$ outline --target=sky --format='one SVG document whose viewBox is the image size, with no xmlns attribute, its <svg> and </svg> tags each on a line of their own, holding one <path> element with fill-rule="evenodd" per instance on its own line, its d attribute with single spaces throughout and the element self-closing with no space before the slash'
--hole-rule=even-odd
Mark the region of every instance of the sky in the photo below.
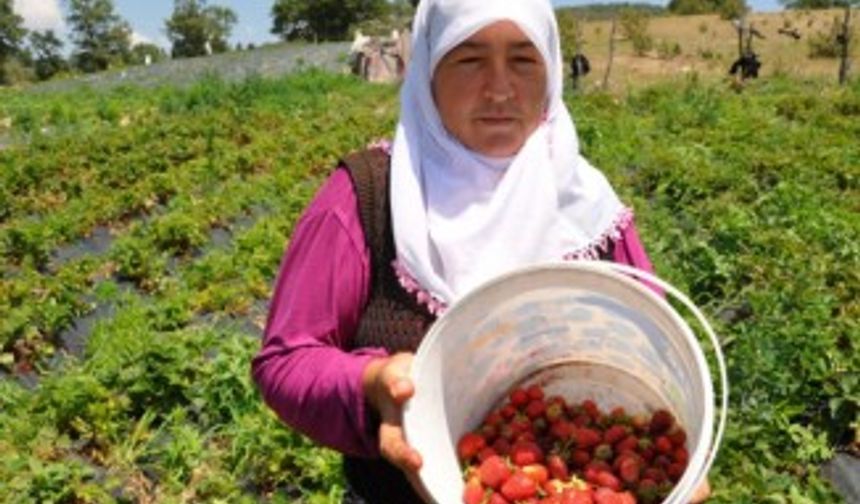
<svg viewBox="0 0 860 504">
<path fill-rule="evenodd" d="M 152 42 L 168 50 L 169 44 L 164 32 L 164 20 L 170 16 L 174 4 L 173 0 L 114 0 L 116 12 L 131 25 L 133 32 L 133 42 Z M 240 43 L 244 45 L 252 42 L 256 45 L 277 40 L 270 32 L 272 23 L 270 13 L 273 0 L 209 0 L 208 5 L 222 5 L 230 8 L 238 15 L 238 23 L 234 26 L 231 38 L 231 44 Z M 13 0 L 13 9 L 25 18 L 25 27 L 32 30 L 52 29 L 63 36 L 68 34 L 64 21 L 65 13 L 63 0 Z M 757 12 L 782 10 L 777 0 L 747 0 L 752 9 Z M 552 0 L 555 6 L 588 4 L 589 3 L 612 3 L 599 0 Z M 664 6 L 667 2 L 646 0 L 650 3 Z"/>
</svg>

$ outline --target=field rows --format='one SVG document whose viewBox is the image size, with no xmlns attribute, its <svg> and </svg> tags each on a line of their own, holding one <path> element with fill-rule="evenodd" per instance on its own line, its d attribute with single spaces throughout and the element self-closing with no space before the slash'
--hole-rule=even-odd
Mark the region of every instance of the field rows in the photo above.
<svg viewBox="0 0 860 504">
<path fill-rule="evenodd" d="M 0 152 L 0 447 L 0 500 L 7 502 L 125 502 L 224 501 L 337 502 L 342 489 L 337 456 L 283 427 L 265 407 L 248 374 L 280 256 L 299 213 L 340 156 L 391 133 L 397 111 L 396 90 L 317 71 L 278 80 L 253 79 L 231 84 L 208 78 L 187 89 L 144 90 L 130 87 L 101 95 L 81 89 L 70 94 L 1 94 L 0 116 L 15 117 L 17 143 Z M 840 502 L 818 468 L 836 453 L 856 451 L 860 394 L 860 218 L 860 85 L 839 89 L 819 83 L 778 79 L 753 83 L 741 93 L 688 79 L 648 87 L 622 98 L 596 92 L 569 98 L 586 156 L 602 169 L 636 211 L 639 229 L 659 274 L 693 297 L 715 323 L 726 351 L 732 388 L 728 431 L 712 475 L 715 502 Z"/>
</svg>

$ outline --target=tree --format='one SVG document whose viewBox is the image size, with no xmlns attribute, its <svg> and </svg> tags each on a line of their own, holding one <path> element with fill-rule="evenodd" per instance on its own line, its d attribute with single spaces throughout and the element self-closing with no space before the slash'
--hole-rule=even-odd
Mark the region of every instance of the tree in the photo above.
<svg viewBox="0 0 860 504">
<path fill-rule="evenodd" d="M 272 7 L 273 27 L 271 32 L 288 41 L 300 39 L 309 40 L 343 40 L 348 38 L 350 27 L 357 23 L 387 15 L 392 6 L 385 0 L 277 0 Z"/>
<path fill-rule="evenodd" d="M 172 44 L 172 56 L 176 58 L 202 56 L 211 53 L 220 53 L 229 50 L 228 39 L 233 27 L 238 19 L 234 11 L 226 7 L 206 5 L 206 0 L 175 0 L 174 12 L 170 18 L 166 20 L 166 33 Z"/>
<path fill-rule="evenodd" d="M 143 65 L 158 62 L 167 59 L 167 54 L 164 49 L 152 43 L 138 43 L 133 46 L 131 52 L 131 59 L 130 63 L 136 65 Z"/>
<path fill-rule="evenodd" d="M 21 43 L 26 35 L 26 29 L 23 28 L 23 18 L 15 13 L 12 8 L 13 0 L 0 0 L 0 84 L 5 84 L 9 80 L 7 75 L 6 68 L 11 61 L 18 56 L 21 51 Z"/>
<path fill-rule="evenodd" d="M 844 5 L 844 2 L 839 0 L 779 0 L 786 8 L 793 9 L 828 9 Z"/>
<path fill-rule="evenodd" d="M 830 34 L 818 34 L 810 38 L 810 44 L 811 56 L 832 57 L 838 56 L 840 60 L 838 80 L 841 85 L 847 82 L 850 69 L 850 54 L 854 43 L 853 30 L 851 24 L 851 12 L 853 7 L 860 6 L 860 0 L 779 0 L 789 9 L 809 9 L 839 7 L 844 9 L 843 21 L 834 20 Z"/>
<path fill-rule="evenodd" d="M 568 9 L 557 11 L 558 26 L 561 43 L 561 47 L 564 61 L 569 61 L 578 53 L 583 52 L 584 40 L 584 23 L 574 10 Z"/>
<path fill-rule="evenodd" d="M 63 43 L 56 35 L 53 30 L 47 30 L 43 32 L 35 31 L 30 34 L 29 39 L 30 49 L 33 56 L 33 65 L 36 77 L 40 80 L 45 80 L 49 79 L 58 73 L 68 69 L 68 65 L 61 54 Z"/>
<path fill-rule="evenodd" d="M 745 0 L 670 0 L 668 6 L 668 10 L 674 14 L 683 15 L 688 15 L 718 13 L 724 19 L 731 19 L 740 17 L 748 11 L 748 7 Z"/>
<path fill-rule="evenodd" d="M 637 56 L 642 56 L 652 49 L 653 45 L 653 40 L 649 32 L 649 24 L 650 20 L 648 15 L 632 9 L 625 9 L 621 11 L 620 20 L 622 30 L 626 38 L 631 41 L 634 51 Z"/>
<path fill-rule="evenodd" d="M 112 0 L 69 0 L 69 13 L 67 19 L 72 31 L 71 37 L 77 48 L 73 55 L 74 65 L 82 71 L 90 73 L 104 70 L 115 64 L 127 63 L 130 59 L 131 51 L 131 29 L 128 23 L 115 13 Z"/>
</svg>

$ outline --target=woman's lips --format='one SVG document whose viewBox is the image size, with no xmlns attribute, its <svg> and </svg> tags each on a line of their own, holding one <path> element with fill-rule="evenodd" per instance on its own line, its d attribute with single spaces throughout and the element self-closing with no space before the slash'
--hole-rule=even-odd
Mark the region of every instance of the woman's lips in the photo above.
<svg viewBox="0 0 860 504">
<path fill-rule="evenodd" d="M 494 125 L 502 125 L 514 122 L 516 118 L 512 116 L 484 116 L 482 117 L 478 117 L 477 120 L 482 123 Z"/>
</svg>

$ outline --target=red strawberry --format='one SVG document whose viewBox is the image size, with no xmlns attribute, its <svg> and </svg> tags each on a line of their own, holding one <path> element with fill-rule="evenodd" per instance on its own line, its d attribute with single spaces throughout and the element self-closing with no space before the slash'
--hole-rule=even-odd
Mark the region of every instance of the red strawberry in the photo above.
<svg viewBox="0 0 860 504">
<path fill-rule="evenodd" d="M 521 466 L 542 462 L 544 457 L 541 449 L 536 443 L 527 441 L 518 442 L 513 445 L 510 452 L 510 457 L 514 464 Z"/>
<path fill-rule="evenodd" d="M 620 463 L 618 469 L 618 473 L 622 481 L 629 484 L 635 483 L 639 479 L 641 467 L 641 465 L 638 459 L 634 457 L 625 457 Z"/>
<path fill-rule="evenodd" d="M 502 486 L 500 490 L 503 496 L 509 500 L 514 501 L 530 498 L 538 494 L 538 486 L 530 477 L 521 471 L 516 471 Z"/>
<path fill-rule="evenodd" d="M 676 447 L 684 447 L 686 440 L 686 432 L 681 427 L 677 427 L 671 431 L 668 436 L 672 443 Z"/>
<path fill-rule="evenodd" d="M 597 472 L 594 482 L 598 485 L 604 487 L 617 491 L 621 489 L 621 483 L 618 478 L 609 471 L 602 470 Z"/>
<path fill-rule="evenodd" d="M 657 452 L 661 454 L 670 454 L 673 450 L 673 446 L 671 442 L 667 436 L 658 436 L 654 442 L 654 446 Z"/>
<path fill-rule="evenodd" d="M 481 462 L 494 455 L 498 455 L 496 451 L 490 446 L 486 446 L 480 450 L 477 455 L 477 460 Z"/>
<path fill-rule="evenodd" d="M 622 504 L 620 494 L 613 490 L 605 487 L 600 487 L 595 491 L 594 496 L 594 502 L 597 504 Z"/>
<path fill-rule="evenodd" d="M 577 449 L 572 453 L 571 458 L 572 463 L 576 467 L 584 467 L 591 462 L 591 456 L 589 452 L 585 450 Z"/>
<path fill-rule="evenodd" d="M 502 494 L 493 492 L 488 500 L 488 504 L 510 504 L 510 501 L 503 496 Z"/>
<path fill-rule="evenodd" d="M 514 417 L 516 413 L 516 409 L 512 404 L 507 404 L 500 409 L 500 414 L 504 420 L 510 419 Z"/>
<path fill-rule="evenodd" d="M 556 496 L 561 495 L 565 488 L 565 484 L 561 479 L 552 478 L 542 485 L 543 490 L 546 495 L 551 496 Z"/>
<path fill-rule="evenodd" d="M 522 472 L 531 478 L 540 486 L 541 486 L 549 480 L 549 473 L 547 469 L 544 465 L 535 463 L 537 464 L 531 464 L 521 467 Z"/>
<path fill-rule="evenodd" d="M 577 447 L 584 449 L 588 449 L 600 443 L 602 437 L 598 431 L 594 429 L 586 427 L 577 429 L 574 433 L 574 437 L 577 443 Z"/>
<path fill-rule="evenodd" d="M 656 455 L 656 451 L 653 447 L 649 447 L 644 449 L 640 449 L 640 456 L 646 461 L 650 463 L 652 462 Z"/>
<path fill-rule="evenodd" d="M 666 470 L 666 473 L 669 479 L 673 482 L 677 482 L 681 477 L 685 471 L 687 465 L 676 462 L 669 464 Z"/>
<path fill-rule="evenodd" d="M 527 394 L 531 400 L 542 400 L 544 397 L 544 393 L 542 388 L 538 384 L 533 384 L 526 389 Z"/>
<path fill-rule="evenodd" d="M 503 420 L 503 417 L 501 411 L 493 411 L 486 418 L 484 423 L 487 424 L 497 426 L 501 424 Z"/>
<path fill-rule="evenodd" d="M 640 440 L 634 435 L 630 434 L 625 437 L 615 445 L 616 450 L 620 453 L 626 451 L 635 451 L 639 448 L 639 444 Z"/>
<path fill-rule="evenodd" d="M 512 390 L 509 395 L 510 404 L 516 408 L 520 408 L 525 406 L 529 402 L 529 398 L 528 394 L 526 390 L 518 387 Z"/>
<path fill-rule="evenodd" d="M 623 419 L 627 419 L 626 411 L 625 411 L 624 407 L 619 406 L 614 408 L 610 411 L 610 417 L 617 420 Z"/>
<path fill-rule="evenodd" d="M 594 419 L 598 418 L 600 415 L 599 409 L 595 402 L 590 399 L 588 399 L 582 402 L 582 407 L 588 415 Z"/>
<path fill-rule="evenodd" d="M 518 434 L 532 431 L 531 423 L 527 417 L 523 415 L 518 415 L 511 419 L 509 424 L 514 431 Z"/>
<path fill-rule="evenodd" d="M 497 437 L 501 429 L 499 424 L 492 424 L 485 421 L 481 426 L 479 430 L 481 436 L 484 437 L 487 442 L 490 442 Z"/>
<path fill-rule="evenodd" d="M 618 494 L 620 498 L 619 503 L 622 504 L 637 504 L 637 501 L 634 495 L 630 491 L 626 491 Z"/>
<path fill-rule="evenodd" d="M 679 447 L 674 450 L 671 455 L 675 462 L 683 464 L 687 464 L 689 457 L 688 452 L 684 447 Z"/>
<path fill-rule="evenodd" d="M 594 504 L 593 493 L 589 490 L 566 489 L 562 495 L 561 504 Z"/>
<path fill-rule="evenodd" d="M 525 413 L 529 418 L 534 419 L 543 416 L 546 409 L 546 405 L 542 399 L 532 399 L 527 405 L 525 409 Z"/>
<path fill-rule="evenodd" d="M 550 425 L 550 434 L 557 439 L 562 440 L 570 439 L 574 434 L 575 430 L 575 426 L 571 423 L 567 421 L 563 420 L 559 420 Z"/>
<path fill-rule="evenodd" d="M 656 467 L 666 469 L 672 461 L 667 455 L 659 454 L 653 459 L 652 465 Z"/>
<path fill-rule="evenodd" d="M 649 432 L 653 435 L 658 435 L 669 431 L 675 422 L 674 417 L 668 410 L 662 409 L 658 409 L 653 413 L 649 427 Z"/>
<path fill-rule="evenodd" d="M 478 471 L 480 481 L 486 486 L 493 488 L 499 488 L 511 475 L 511 470 L 503 459 L 498 456 L 491 456 L 480 464 Z"/>
<path fill-rule="evenodd" d="M 605 461 L 601 460 L 595 460 L 590 461 L 586 468 L 591 468 L 597 471 L 611 472 L 612 470 L 611 466 Z"/>
<path fill-rule="evenodd" d="M 613 445 L 620 441 L 626 437 L 628 433 L 628 428 L 623 425 L 617 424 L 611 426 L 604 432 L 603 437 L 603 441 L 608 444 Z"/>
<path fill-rule="evenodd" d="M 642 472 L 642 480 L 651 480 L 658 484 L 666 480 L 666 476 L 664 471 L 662 469 L 654 467 L 646 467 Z"/>
<path fill-rule="evenodd" d="M 567 480 L 569 477 L 569 470 L 563 458 L 557 454 L 552 454 L 547 457 L 546 464 L 550 474 L 554 478 L 561 480 Z"/>
<path fill-rule="evenodd" d="M 505 437 L 500 437 L 493 442 L 492 447 L 497 454 L 504 456 L 508 455 L 511 445 L 509 441 Z"/>
<path fill-rule="evenodd" d="M 536 437 L 534 433 L 530 431 L 526 431 L 521 433 L 516 436 L 515 443 L 528 442 L 532 442 L 532 443 L 536 441 Z"/>
<path fill-rule="evenodd" d="M 467 483 L 464 488 L 463 499 L 464 504 L 481 504 L 483 501 L 485 491 L 478 477 L 472 477 Z"/>
<path fill-rule="evenodd" d="M 585 413 L 580 413 L 573 416 L 573 423 L 578 427 L 584 427 L 588 426 L 592 424 L 592 417 Z"/>
<path fill-rule="evenodd" d="M 462 436 L 459 441 L 457 447 L 457 452 L 461 461 L 467 461 L 473 458 L 480 450 L 486 446 L 486 440 L 481 434 L 470 432 Z"/>
</svg>

